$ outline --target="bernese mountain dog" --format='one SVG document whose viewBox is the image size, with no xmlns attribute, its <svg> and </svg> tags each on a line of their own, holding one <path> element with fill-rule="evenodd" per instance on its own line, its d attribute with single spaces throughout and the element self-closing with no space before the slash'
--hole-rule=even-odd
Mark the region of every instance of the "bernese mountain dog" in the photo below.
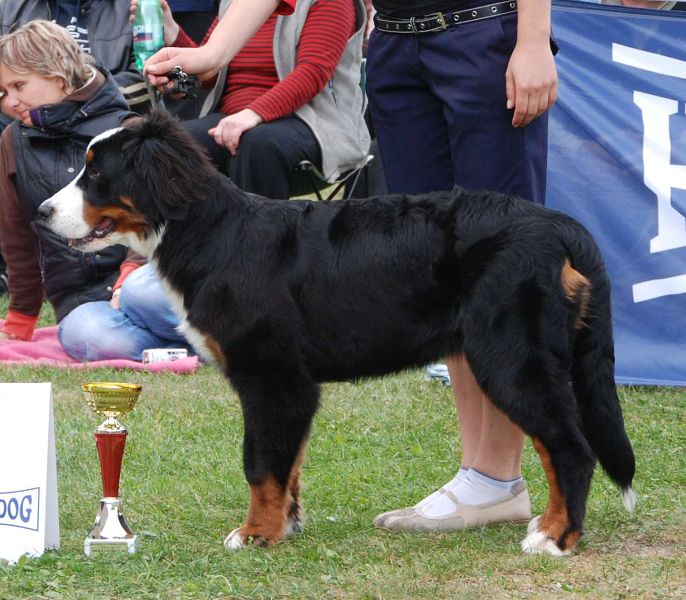
<svg viewBox="0 0 686 600">
<path fill-rule="evenodd" d="M 311 423 L 319 405 L 320 383 L 378 376 L 424 365 L 447 356 L 465 356 L 484 394 L 532 439 L 549 481 L 548 509 L 531 523 L 522 547 L 529 552 L 569 554 L 582 533 L 587 498 L 596 458 L 621 489 L 625 506 L 631 511 L 636 500 L 631 485 L 636 465 L 616 392 L 609 280 L 599 248 L 585 228 L 564 214 L 500 193 L 457 189 L 413 196 L 396 194 L 332 202 L 272 200 L 243 192 L 217 170 L 173 117 L 158 111 L 91 140 L 84 167 L 74 181 L 42 204 L 39 212 L 53 230 L 86 252 L 121 243 L 149 258 L 183 321 L 181 330 L 202 356 L 218 364 L 239 396 L 244 420 L 243 460 L 251 497 L 246 522 L 227 537 L 225 547 L 269 546 L 301 528 L 300 471 Z"/>
</svg>

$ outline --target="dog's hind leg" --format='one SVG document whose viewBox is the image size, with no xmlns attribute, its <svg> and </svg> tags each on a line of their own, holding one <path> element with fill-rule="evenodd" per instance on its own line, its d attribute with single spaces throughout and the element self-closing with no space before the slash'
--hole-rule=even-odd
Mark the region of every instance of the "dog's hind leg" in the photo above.
<svg viewBox="0 0 686 600">
<path fill-rule="evenodd" d="M 293 374 L 293 380 L 277 382 L 256 378 L 250 383 L 244 380 L 237 383 L 244 416 L 244 471 L 250 487 L 250 501 L 247 518 L 244 524 L 230 533 L 224 543 L 226 549 L 235 550 L 249 545 L 269 546 L 302 529 L 303 517 L 300 501 L 300 471 L 305 452 L 310 425 L 317 408 L 319 391 L 315 383 L 305 381 L 303 377 Z"/>
<path fill-rule="evenodd" d="M 545 553 L 558 556 L 570 555 L 582 534 L 587 498 L 595 464 L 595 457 L 581 430 L 572 392 L 566 383 L 547 385 L 528 384 L 526 394 L 510 393 L 509 403 L 503 404 L 495 401 L 532 439 L 533 445 L 539 456 L 548 481 L 549 495 L 547 507 L 543 514 L 530 522 L 527 536 L 522 543 L 522 549 L 528 553 Z"/>
<path fill-rule="evenodd" d="M 569 384 L 573 333 L 569 323 L 566 300 L 559 294 L 543 292 L 539 286 L 529 285 L 530 289 L 517 290 L 513 300 L 502 307 L 494 316 L 490 328 L 476 320 L 467 326 L 464 349 L 477 381 L 496 406 L 533 439 L 548 479 L 550 496 L 547 511 L 530 525 L 530 531 L 522 546 L 526 552 L 562 555 L 570 554 L 582 533 L 586 502 L 596 459 L 582 429 L 581 418 L 573 391 Z M 527 303 L 526 307 L 519 307 L 518 303 Z"/>
<path fill-rule="evenodd" d="M 528 553 L 545 553 L 557 556 L 570 555 L 582 534 L 586 503 L 595 461 L 583 438 L 579 438 L 575 432 L 567 431 L 565 437 L 570 433 L 578 439 L 549 439 L 544 442 L 537 438 L 532 438 L 533 445 L 538 453 L 548 481 L 549 497 L 547 508 L 543 514 L 535 518 L 529 523 L 527 536 L 522 543 L 522 549 Z M 555 448 L 551 453 L 545 445 Z"/>
</svg>

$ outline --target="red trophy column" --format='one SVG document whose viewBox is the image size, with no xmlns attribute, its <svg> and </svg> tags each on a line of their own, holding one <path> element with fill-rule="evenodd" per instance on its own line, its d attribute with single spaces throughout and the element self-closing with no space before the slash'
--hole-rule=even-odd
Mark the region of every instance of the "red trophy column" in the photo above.
<svg viewBox="0 0 686 600">
<path fill-rule="evenodd" d="M 119 485 L 121 469 L 126 440 L 127 430 L 119 432 L 95 432 L 96 444 L 100 461 L 103 485 L 103 493 L 104 497 L 115 498 L 119 497 Z"/>
</svg>

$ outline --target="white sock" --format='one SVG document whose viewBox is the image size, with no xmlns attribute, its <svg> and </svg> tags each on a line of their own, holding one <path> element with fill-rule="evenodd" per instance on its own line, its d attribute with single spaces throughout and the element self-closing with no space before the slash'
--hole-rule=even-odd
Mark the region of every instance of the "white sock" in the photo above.
<svg viewBox="0 0 686 600">
<path fill-rule="evenodd" d="M 441 493 L 439 489 L 420 501 L 416 506 L 421 508 L 422 512 L 428 516 L 440 516 L 454 512 L 455 508 L 454 504 L 445 494 Z M 452 491 L 456 488 L 460 480 L 466 476 L 468 472 L 467 468 L 461 466 L 456 476 L 442 487 Z"/>
<path fill-rule="evenodd" d="M 514 484 L 522 480 L 521 476 L 509 481 L 501 481 L 490 477 L 471 468 L 466 471 L 462 468 L 457 476 L 443 487 L 450 492 L 462 503 L 472 505 L 477 505 L 502 499 L 508 494 Z M 421 501 L 418 505 L 424 515 L 431 517 L 441 517 L 453 513 L 456 509 L 455 504 L 448 495 L 437 491 Z"/>
</svg>

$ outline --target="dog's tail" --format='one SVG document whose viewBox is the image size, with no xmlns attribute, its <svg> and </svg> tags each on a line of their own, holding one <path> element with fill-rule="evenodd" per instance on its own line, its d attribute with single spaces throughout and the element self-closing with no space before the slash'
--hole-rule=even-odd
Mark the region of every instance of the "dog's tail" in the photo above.
<svg viewBox="0 0 686 600">
<path fill-rule="evenodd" d="M 584 433 L 594 453 L 609 476 L 622 489 L 622 498 L 625 508 L 631 512 L 635 508 L 636 496 L 631 486 L 635 471 L 635 459 L 631 444 L 625 430 L 623 416 L 617 393 L 614 377 L 614 346 L 612 328 L 609 280 L 601 259 L 599 264 L 587 278 L 572 270 L 579 277 L 573 278 L 574 285 L 568 287 L 567 296 L 577 308 L 573 325 L 577 331 L 571 372 L 573 387 L 581 414 Z"/>
</svg>

